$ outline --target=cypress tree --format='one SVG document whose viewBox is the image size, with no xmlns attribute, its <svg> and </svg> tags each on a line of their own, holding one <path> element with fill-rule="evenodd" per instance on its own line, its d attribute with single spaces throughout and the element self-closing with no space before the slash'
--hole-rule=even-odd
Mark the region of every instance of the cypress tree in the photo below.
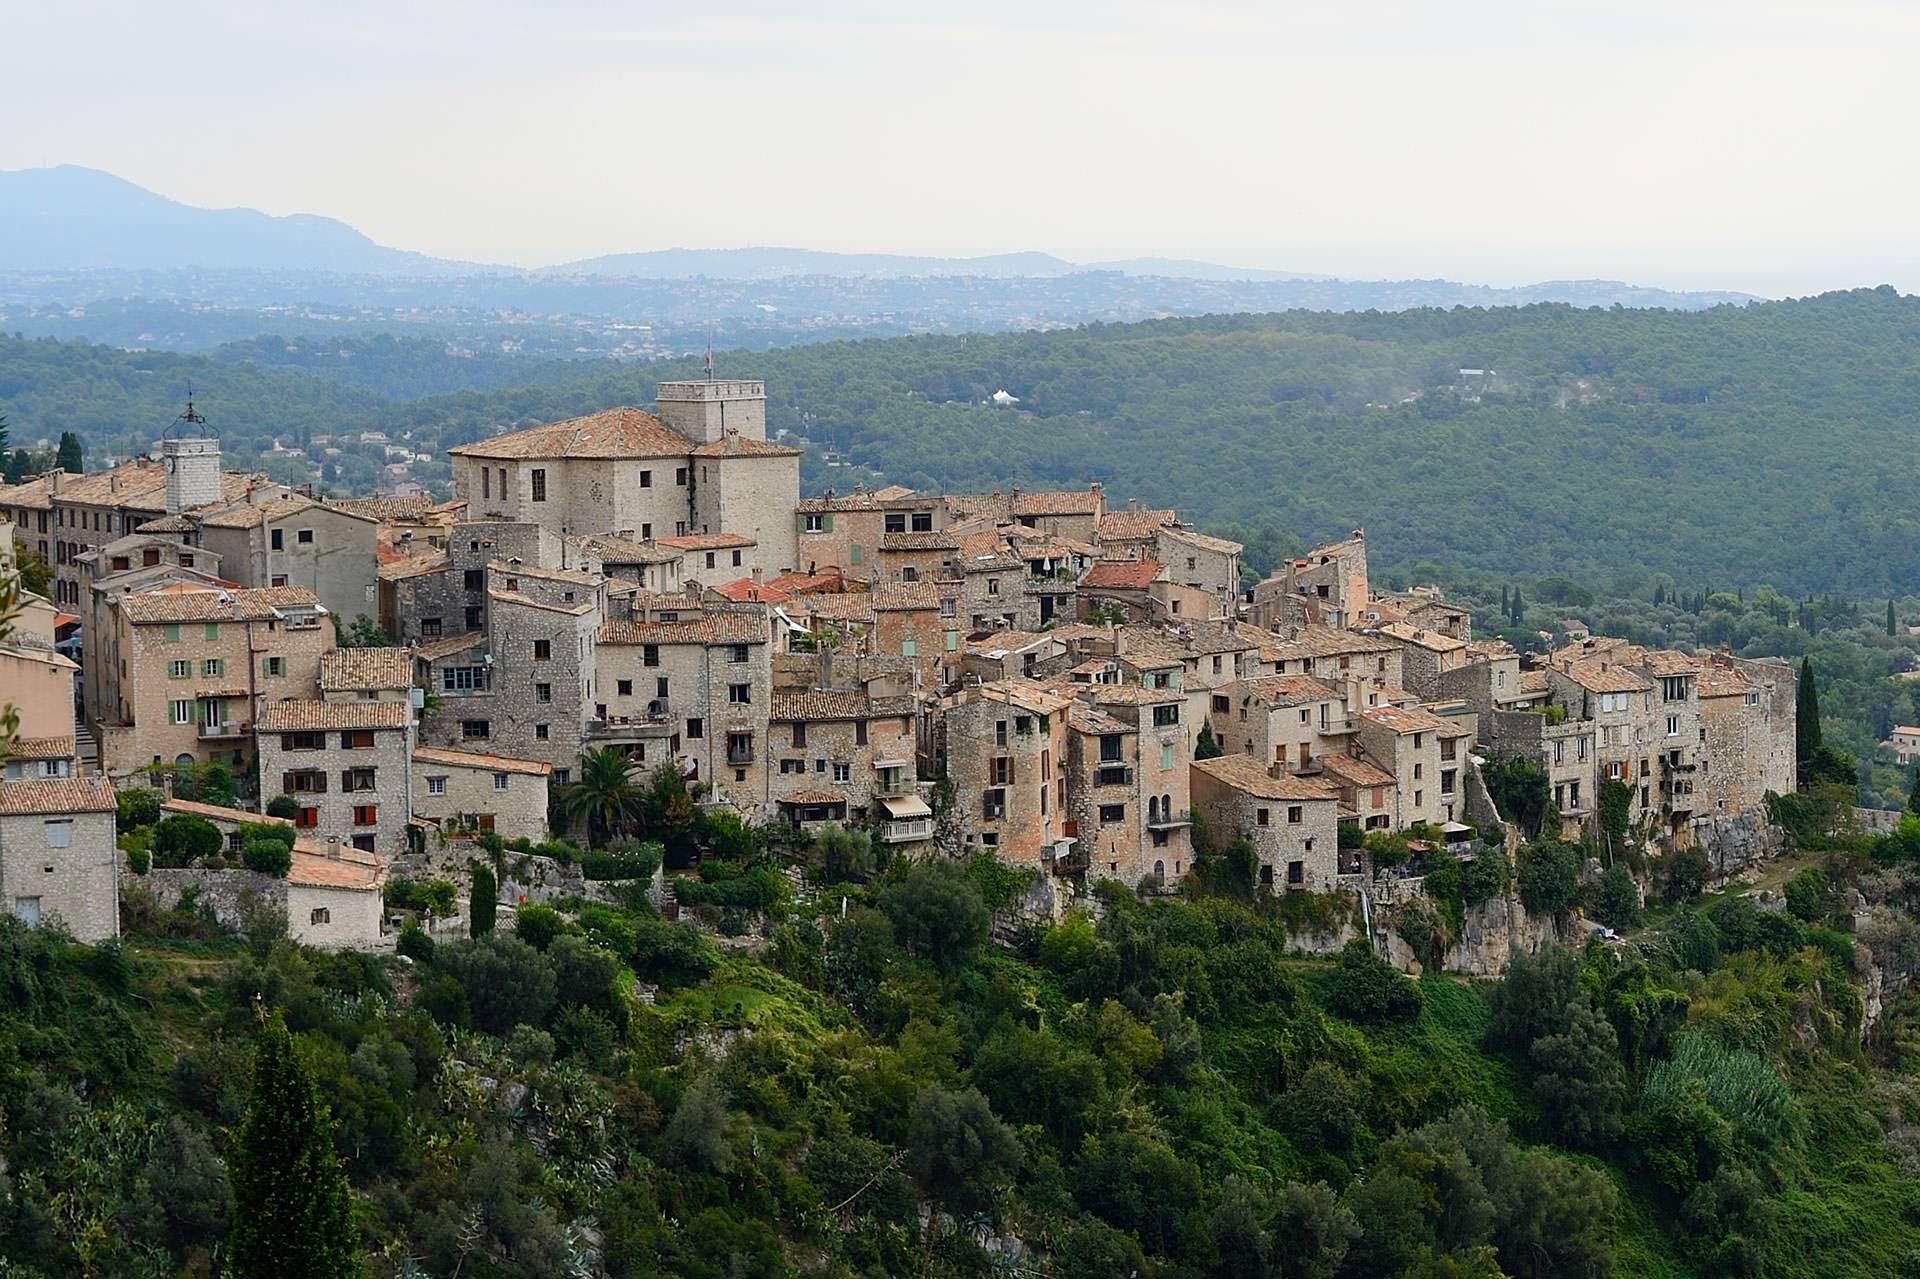
<svg viewBox="0 0 1920 1279">
<path fill-rule="evenodd" d="M 1511 596 L 1512 610 L 1511 617 L 1516 626 L 1524 624 L 1524 610 L 1525 606 L 1520 589 L 1516 586 L 1513 590 Z"/>
<path fill-rule="evenodd" d="M 295 1053 L 293 1041 L 279 1014 L 262 1013 L 247 1111 L 228 1162 L 235 1207 L 228 1274 L 234 1279 L 362 1279 L 365 1273 L 358 1245 L 349 1186 L 332 1147 L 332 1124 L 309 1069 Z"/>
<path fill-rule="evenodd" d="M 1501 598 L 1500 607 L 1503 614 L 1510 616 L 1510 610 L 1509 589 L 1507 585 L 1503 584 L 1501 590 L 1502 591 Z"/>
<path fill-rule="evenodd" d="M 1222 748 L 1211 732 L 1210 724 L 1203 722 L 1193 752 L 1193 759 L 1198 760 L 1206 760 L 1219 757 L 1224 753 Z"/>
<path fill-rule="evenodd" d="M 498 894 L 496 878 L 491 868 L 483 864 L 477 864 L 473 867 L 470 895 L 470 936 L 477 938 L 493 931 L 496 920 Z"/>
<path fill-rule="evenodd" d="M 1886 633 L 1890 636 L 1896 635 L 1896 613 L 1894 601 L 1890 598 L 1888 602 L 1886 616 Z"/>
<path fill-rule="evenodd" d="M 1910 812 L 1920 817 L 1920 763 L 1916 763 L 1911 777 L 1908 798 L 1906 808 Z"/>
<path fill-rule="evenodd" d="M 1664 584 L 1656 584 L 1653 601 L 1656 606 L 1664 603 Z"/>
<path fill-rule="evenodd" d="M 1797 692 L 1796 725 L 1796 744 L 1798 761 L 1804 766 L 1821 748 L 1822 742 L 1817 695 L 1810 658 L 1803 658 Z"/>
<path fill-rule="evenodd" d="M 78 437 L 70 430 L 61 433 L 56 456 L 56 464 L 59 469 L 68 473 L 78 474 L 83 472 L 83 450 Z"/>
</svg>

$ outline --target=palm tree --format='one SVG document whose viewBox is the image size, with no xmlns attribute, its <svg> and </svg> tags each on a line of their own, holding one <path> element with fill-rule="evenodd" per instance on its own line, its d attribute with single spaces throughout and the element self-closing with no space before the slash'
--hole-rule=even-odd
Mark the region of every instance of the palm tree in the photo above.
<svg viewBox="0 0 1920 1279">
<path fill-rule="evenodd" d="M 627 830 L 639 813 L 643 796 L 635 782 L 640 772 L 630 757 L 617 749 L 604 747 L 591 750 L 582 755 L 579 779 L 566 788 L 562 796 L 562 809 L 570 822 L 584 821 L 587 825 L 590 845 L 599 846 L 609 837 Z"/>
</svg>

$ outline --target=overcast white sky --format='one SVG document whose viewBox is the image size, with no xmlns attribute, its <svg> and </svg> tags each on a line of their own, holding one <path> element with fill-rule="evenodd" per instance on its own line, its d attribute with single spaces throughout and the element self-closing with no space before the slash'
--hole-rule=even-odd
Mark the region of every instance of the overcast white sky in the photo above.
<svg viewBox="0 0 1920 1279">
<path fill-rule="evenodd" d="M 389 246 L 524 266 L 648 248 L 765 245 L 948 254 L 1040 249 L 1078 260 L 1154 254 L 1365 278 L 1436 276 L 1498 284 L 1580 276 L 1780 294 L 1885 282 L 1920 291 L 1920 167 L 1912 163 L 1920 6 L 1835 0 L 1399 3 L 1376 0 L 1197 4 L 1012 2 L 558 3 L 95 3 L 1 0 L 0 169 L 72 162 L 105 169 L 187 203 L 335 215 Z"/>
</svg>

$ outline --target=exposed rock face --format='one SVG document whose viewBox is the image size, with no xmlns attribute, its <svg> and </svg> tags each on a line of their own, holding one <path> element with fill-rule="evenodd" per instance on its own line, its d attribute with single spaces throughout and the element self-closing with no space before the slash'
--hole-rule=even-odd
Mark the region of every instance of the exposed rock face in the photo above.
<svg viewBox="0 0 1920 1279">
<path fill-rule="evenodd" d="M 1467 910 L 1461 932 L 1444 953 L 1443 964 L 1446 971 L 1468 976 L 1488 978 L 1501 976 L 1514 954 L 1533 954 L 1550 942 L 1562 939 L 1551 916 L 1536 917 L 1529 914 L 1512 892 Z M 1581 944 L 1594 927 L 1587 921 L 1576 921 L 1569 930 L 1580 934 L 1577 940 L 1569 939 L 1570 944 Z"/>
<path fill-rule="evenodd" d="M 1768 823 L 1765 807 L 1757 807 L 1729 817 L 1711 819 L 1695 834 L 1696 843 L 1708 854 L 1711 879 L 1721 882 L 1751 866 L 1779 855 L 1786 845 L 1784 832 Z"/>
</svg>

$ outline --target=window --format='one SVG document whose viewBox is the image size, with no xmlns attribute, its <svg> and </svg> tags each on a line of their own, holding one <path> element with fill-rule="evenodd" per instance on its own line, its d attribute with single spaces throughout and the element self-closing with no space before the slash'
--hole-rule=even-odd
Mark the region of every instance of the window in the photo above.
<svg viewBox="0 0 1920 1279">
<path fill-rule="evenodd" d="M 549 724 L 543 723 L 539 723 L 535 725 L 535 736 L 536 740 L 549 740 L 550 732 Z"/>
<path fill-rule="evenodd" d="M 997 596 L 1000 592 L 1000 584 L 999 579 L 990 577 L 986 581 L 986 593 L 990 596 Z"/>
<path fill-rule="evenodd" d="M 190 700 L 182 699 L 177 699 L 170 702 L 169 717 L 169 722 L 174 725 L 185 725 L 193 722 L 194 703 Z"/>
<path fill-rule="evenodd" d="M 1303 805 L 1290 805 L 1287 809 L 1287 822 L 1291 825 L 1303 824 Z"/>
<path fill-rule="evenodd" d="M 1666 736 L 1675 737 L 1680 735 L 1680 716 L 1670 713 L 1666 718 Z"/>
<path fill-rule="evenodd" d="M 325 743 L 324 732 L 314 731 L 282 733 L 282 750 L 287 751 L 299 751 L 324 749 Z"/>
<path fill-rule="evenodd" d="M 616 682 L 617 694 L 621 696 L 632 696 L 633 687 L 631 679 L 618 679 Z M 550 693 L 550 685 L 538 686 L 548 688 Z"/>
<path fill-rule="evenodd" d="M 983 790 L 982 797 L 982 816 L 984 820 L 996 820 L 1003 819 L 1005 815 L 1005 791 L 998 788 Z"/>
<path fill-rule="evenodd" d="M 220 624 L 217 622 L 208 622 L 204 624 L 204 638 L 208 640 L 218 640 L 220 632 Z"/>
<path fill-rule="evenodd" d="M 1153 723 L 1155 727 L 1165 727 L 1179 725 L 1179 707 L 1177 703 L 1153 706 Z"/>
<path fill-rule="evenodd" d="M 1413 779 L 1418 780 L 1422 778 L 1423 772 L 1423 766 L 1421 762 L 1415 761 L 1412 767 L 1412 775 Z"/>
<path fill-rule="evenodd" d="M 202 666 L 202 677 L 217 677 L 223 675 L 224 665 L 223 659 L 215 658 L 203 659 Z"/>
<path fill-rule="evenodd" d="M 168 624 L 165 628 L 165 640 L 169 643 L 174 643 L 180 641 L 180 628 L 178 624 Z"/>
<path fill-rule="evenodd" d="M 310 529 L 302 529 L 297 531 L 296 536 L 296 542 L 299 544 L 311 544 L 314 540 L 314 531 Z"/>
<path fill-rule="evenodd" d="M 505 772 L 495 772 L 492 776 L 494 791 L 507 791 L 509 784 L 509 774 Z"/>
<path fill-rule="evenodd" d="M 850 779 L 850 765 L 846 763 L 834 763 L 833 768 L 833 780 L 837 783 L 847 783 Z"/>
<path fill-rule="evenodd" d="M 474 591 L 484 589 L 485 583 L 485 569 L 468 569 L 463 572 L 463 585 L 465 590 Z"/>
<path fill-rule="evenodd" d="M 442 634 L 442 620 L 436 617 L 422 619 L 419 624 L 421 639 L 439 638 Z"/>
<path fill-rule="evenodd" d="M 342 730 L 340 737 L 340 745 L 342 749 L 369 749 L 375 746 L 375 735 L 372 729 Z"/>
<path fill-rule="evenodd" d="M 643 470 L 639 472 L 639 486 L 643 488 L 648 488 L 652 487 L 652 471 L 650 470 Z"/>
<path fill-rule="evenodd" d="M 443 692 L 465 692 L 484 691 L 487 686 L 487 667 L 482 665 L 444 667 L 441 672 Z"/>
<path fill-rule="evenodd" d="M 779 772 L 783 775 L 805 774 L 806 764 L 804 760 L 787 758 L 779 761 Z"/>
<path fill-rule="evenodd" d="M 372 767 L 359 767 L 341 771 L 341 790 L 347 793 L 377 790 L 376 769 Z"/>
<path fill-rule="evenodd" d="M 176 679 L 191 678 L 192 665 L 190 660 L 174 660 L 169 663 L 169 678 Z"/>
<path fill-rule="evenodd" d="M 742 565 L 742 553 L 739 549 L 731 552 L 731 565 L 737 567 Z"/>
<path fill-rule="evenodd" d="M 714 568 L 716 565 L 716 554 L 710 551 L 705 553 L 704 559 L 706 568 Z"/>
<path fill-rule="evenodd" d="M 546 471 L 542 468 L 534 468 L 531 472 L 531 500 L 535 502 L 544 502 L 546 498 Z"/>
<path fill-rule="evenodd" d="M 1099 806 L 1099 819 L 1102 824 L 1108 824 L 1117 823 L 1125 820 L 1126 809 L 1124 804 L 1104 804 Z"/>
<path fill-rule="evenodd" d="M 864 721 L 856 721 L 854 727 L 856 745 L 866 745 L 868 741 L 868 724 Z"/>
<path fill-rule="evenodd" d="M 445 794 L 447 777 L 443 776 L 433 776 L 426 779 L 427 794 L 436 796 Z"/>
<path fill-rule="evenodd" d="M 1270 810 L 1264 807 L 1256 808 L 1256 825 L 1263 827 L 1270 825 Z"/>
<path fill-rule="evenodd" d="M 43 826 L 47 846 L 53 848 L 65 848 L 70 846 L 71 840 L 72 822 L 63 818 L 44 821 Z"/>
<path fill-rule="evenodd" d="M 284 657 L 271 656 L 263 659 L 263 674 L 270 677 L 279 677 L 285 675 L 285 661 Z"/>
<path fill-rule="evenodd" d="M 533 657 L 535 661 L 547 661 L 551 659 L 551 641 L 547 639 L 536 639 L 533 644 Z"/>
<path fill-rule="evenodd" d="M 807 726 L 803 723 L 794 723 L 791 736 L 793 749 L 805 748 L 807 741 Z"/>
<path fill-rule="evenodd" d="M 316 926 L 330 924 L 330 908 L 324 907 L 318 907 L 310 910 L 310 926 Z"/>
<path fill-rule="evenodd" d="M 824 532 L 824 516 L 817 514 L 808 514 L 803 517 L 803 532 Z"/>
<path fill-rule="evenodd" d="M 1456 769 L 1443 769 L 1440 778 L 1440 788 L 1443 796 L 1452 796 L 1455 792 Z"/>
<path fill-rule="evenodd" d="M 483 499 L 491 497 L 491 493 L 490 470 L 486 467 L 481 468 L 482 492 Z"/>
<path fill-rule="evenodd" d="M 483 623 L 483 610 L 481 606 L 469 606 L 464 611 L 464 619 L 465 629 L 469 631 L 482 629 Z"/>
<path fill-rule="evenodd" d="M 995 756 L 990 761 L 990 779 L 995 785 L 1002 786 L 1011 784 L 1013 774 L 1011 757 L 1003 756 Z"/>
<path fill-rule="evenodd" d="M 275 551 L 283 550 L 283 530 L 277 528 L 272 530 L 270 535 L 271 549 Z"/>
<path fill-rule="evenodd" d="M 1289 860 L 1287 870 L 1287 881 L 1289 885 L 1301 885 L 1304 881 L 1304 863 L 1299 860 Z"/>
<path fill-rule="evenodd" d="M 486 720 L 463 720 L 462 725 L 462 735 L 465 740 L 486 739 L 490 737 L 490 723 Z"/>
<path fill-rule="evenodd" d="M 284 794 L 324 794 L 327 790 L 327 776 L 324 771 L 317 769 L 301 769 L 284 772 L 282 787 Z"/>
<path fill-rule="evenodd" d="M 377 824 L 377 806 L 371 805 L 355 805 L 353 811 L 353 824 L 357 826 L 368 826 Z"/>
<path fill-rule="evenodd" d="M 1161 767 L 1163 771 L 1170 770 L 1174 767 L 1173 748 L 1172 744 L 1161 744 Z"/>
<path fill-rule="evenodd" d="M 687 719 L 687 728 L 686 733 L 689 740 L 698 740 L 703 738 L 703 720 L 696 717 Z"/>
<path fill-rule="evenodd" d="M 734 683 L 728 685 L 728 700 L 730 704 L 749 704 L 751 700 L 750 693 L 750 685 L 745 683 Z"/>
<path fill-rule="evenodd" d="M 643 646 L 643 667 L 658 667 L 660 663 L 660 651 L 658 645 L 650 644 Z"/>
<path fill-rule="evenodd" d="M 678 467 L 675 472 L 675 484 L 678 486 L 686 486 L 688 479 L 688 469 L 685 467 Z"/>
<path fill-rule="evenodd" d="M 749 660 L 749 646 L 744 644 L 730 645 L 728 659 L 730 663 L 738 664 L 745 663 Z"/>
<path fill-rule="evenodd" d="M 552 703 L 552 683 L 540 682 L 535 684 L 536 700 L 541 703 Z M 630 681 L 620 681 L 625 684 Z M 622 692 L 629 691 L 622 688 Z"/>
<path fill-rule="evenodd" d="M 901 655 L 905 657 L 912 658 L 917 657 L 917 641 L 910 639 L 903 639 L 901 642 Z"/>
</svg>

